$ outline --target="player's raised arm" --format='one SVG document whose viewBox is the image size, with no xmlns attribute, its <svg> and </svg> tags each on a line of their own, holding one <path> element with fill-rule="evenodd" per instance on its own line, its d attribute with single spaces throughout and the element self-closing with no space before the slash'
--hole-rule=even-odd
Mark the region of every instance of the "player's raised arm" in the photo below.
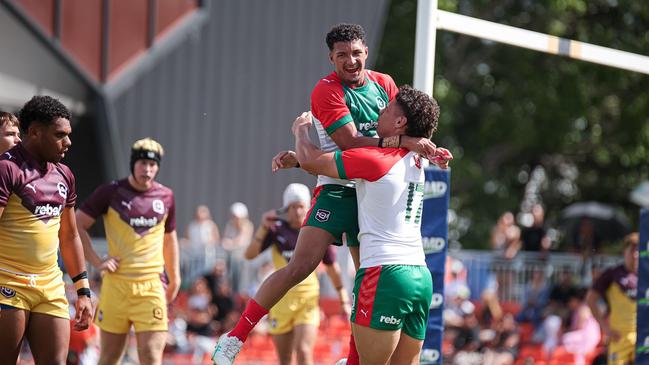
<svg viewBox="0 0 649 365">
<path fill-rule="evenodd" d="M 295 120 L 292 129 L 295 136 L 296 144 L 296 156 L 301 168 L 310 173 L 315 174 L 324 175 L 335 178 L 339 177 L 334 158 L 334 152 L 326 153 L 317 148 L 310 139 L 308 131 L 312 123 L 312 117 L 310 112 L 304 112 Z"/>
</svg>

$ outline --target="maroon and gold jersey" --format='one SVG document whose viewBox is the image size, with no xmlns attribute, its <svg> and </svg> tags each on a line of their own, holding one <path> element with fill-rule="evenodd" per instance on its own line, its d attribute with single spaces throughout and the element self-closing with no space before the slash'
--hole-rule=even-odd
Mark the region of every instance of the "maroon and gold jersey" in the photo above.
<svg viewBox="0 0 649 365">
<path fill-rule="evenodd" d="M 261 251 L 272 248 L 272 257 L 275 268 L 278 270 L 287 265 L 293 254 L 296 247 L 299 233 L 299 229 L 293 229 L 285 220 L 277 220 L 274 226 L 268 232 L 262 242 Z M 314 271 L 308 277 L 298 284 L 291 288 L 287 294 L 297 294 L 301 295 L 308 294 L 318 295 L 319 291 L 319 286 L 318 279 Z M 336 259 L 336 254 L 332 245 L 330 245 L 324 255 L 322 262 L 326 265 L 332 265 Z"/>
<path fill-rule="evenodd" d="M 0 268 L 26 274 L 43 274 L 57 267 L 57 252 L 59 244 L 58 232 L 60 225 L 60 216 L 65 208 L 74 207 L 76 200 L 75 178 L 68 167 L 60 163 L 47 163 L 41 166 L 21 143 L 0 156 L 0 206 L 5 207 L 0 220 Z"/>
<path fill-rule="evenodd" d="M 628 333 L 635 333 L 636 329 L 636 320 L 637 310 L 636 306 L 637 286 L 638 278 L 636 273 L 628 271 L 623 264 L 605 270 L 593 285 L 593 289 L 599 293 L 606 301 L 608 306 L 610 315 L 609 320 L 611 328 L 618 331 L 624 336 Z"/>
<path fill-rule="evenodd" d="M 168 188 L 161 184 L 154 182 L 152 187 L 145 191 L 138 191 L 131 186 L 127 178 L 99 186 L 88 199 L 81 205 L 80 210 L 95 219 L 103 216 L 109 256 L 120 257 L 120 264 L 116 274 L 130 276 L 162 273 L 164 267 L 163 248 L 164 233 L 174 232 L 176 227 L 175 216 L 175 208 L 173 192 Z"/>
</svg>

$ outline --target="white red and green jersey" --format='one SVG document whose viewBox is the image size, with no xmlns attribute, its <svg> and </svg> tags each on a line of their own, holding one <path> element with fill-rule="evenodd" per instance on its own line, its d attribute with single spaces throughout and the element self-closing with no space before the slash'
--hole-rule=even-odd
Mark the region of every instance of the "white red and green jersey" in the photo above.
<svg viewBox="0 0 649 365">
<path fill-rule="evenodd" d="M 366 70 L 366 83 L 362 86 L 353 88 L 342 82 L 335 72 L 320 80 L 314 88 L 311 95 L 311 108 L 321 148 L 325 152 L 341 150 L 329 136 L 345 124 L 354 122 L 359 135 L 376 137 L 376 129 L 379 114 L 398 93 L 398 88 L 389 75 L 369 70 Z M 349 181 L 322 176 L 319 176 L 317 185 L 331 184 L 350 185 Z"/>
<path fill-rule="evenodd" d="M 358 213 L 361 268 L 383 265 L 401 264 L 408 265 L 425 265 L 425 260 L 420 231 L 423 202 L 423 191 L 425 179 L 424 168 L 428 162 L 415 153 L 403 148 L 389 148 L 366 147 L 334 152 L 339 176 L 344 179 L 354 179 L 356 183 Z"/>
</svg>

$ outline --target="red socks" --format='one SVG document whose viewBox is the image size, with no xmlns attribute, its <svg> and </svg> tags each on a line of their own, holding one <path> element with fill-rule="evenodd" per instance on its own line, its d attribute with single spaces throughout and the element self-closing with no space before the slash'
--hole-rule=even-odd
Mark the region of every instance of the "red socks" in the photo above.
<svg viewBox="0 0 649 365">
<path fill-rule="evenodd" d="M 347 365 L 359 365 L 360 363 L 358 352 L 357 352 L 353 335 L 350 335 L 350 342 L 349 353 L 347 359 Z"/>
<path fill-rule="evenodd" d="M 268 313 L 268 310 L 259 305 L 255 300 L 251 298 L 248 302 L 241 316 L 241 317 L 231 332 L 230 330 L 229 336 L 233 336 L 236 337 L 243 342 L 245 342 L 249 334 L 259 321 L 264 316 Z"/>
</svg>

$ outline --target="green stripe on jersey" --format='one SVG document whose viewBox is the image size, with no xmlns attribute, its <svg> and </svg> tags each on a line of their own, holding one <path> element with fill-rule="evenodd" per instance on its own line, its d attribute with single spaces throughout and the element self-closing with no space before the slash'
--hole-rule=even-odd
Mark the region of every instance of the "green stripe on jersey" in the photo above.
<svg viewBox="0 0 649 365">
<path fill-rule="evenodd" d="M 326 132 L 330 135 L 339 128 L 348 123 L 353 122 L 353 117 L 349 114 L 347 114 L 326 128 Z"/>
<path fill-rule="evenodd" d="M 347 179 L 347 177 L 342 159 L 342 151 L 335 151 L 334 157 L 339 177 L 342 179 Z"/>
</svg>

